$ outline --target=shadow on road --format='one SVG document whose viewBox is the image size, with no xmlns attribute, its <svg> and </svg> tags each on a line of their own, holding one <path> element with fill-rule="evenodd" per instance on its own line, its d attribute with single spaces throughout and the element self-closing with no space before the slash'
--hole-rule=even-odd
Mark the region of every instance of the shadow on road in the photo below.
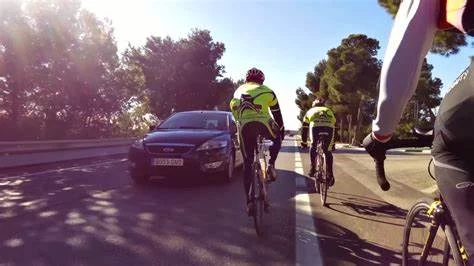
<svg viewBox="0 0 474 266">
<path fill-rule="evenodd" d="M 324 214 L 313 216 L 317 237 L 323 258 L 324 265 L 387 265 L 392 264 L 397 265 L 401 264 L 401 258 L 400 251 L 396 250 L 391 247 L 386 247 L 376 243 L 362 239 L 354 232 L 349 229 L 334 223 L 324 218 Z M 391 224 L 388 220 L 397 221 L 392 224 L 403 227 L 406 211 L 382 201 L 368 197 L 336 192 L 330 190 L 328 196 L 328 207 L 330 211 L 334 211 L 369 221 Z M 310 239 L 315 237 L 304 232 L 299 232 L 296 238 L 305 240 L 310 243 Z M 311 209 L 320 208 L 318 195 L 317 204 L 311 205 Z M 310 182 L 306 182 L 306 186 L 310 186 Z"/>
<path fill-rule="evenodd" d="M 288 209 L 287 196 L 275 201 L 272 208 L 270 229 L 272 233 L 262 239 L 256 236 L 251 220 L 245 215 L 243 205 L 244 198 L 240 175 L 229 185 L 196 180 L 189 183 L 183 182 L 157 181 L 145 187 L 133 186 L 126 172 L 126 163 L 81 168 L 32 177 L 4 178 L 0 180 L 0 225 L 2 229 L 0 237 L 0 265 L 149 265 L 153 264 L 196 265 L 250 264 L 289 265 L 294 261 L 294 245 L 289 243 L 288 236 L 294 235 L 294 210 Z"/>
<path fill-rule="evenodd" d="M 322 250 L 324 262 L 325 265 L 337 265 L 350 263 L 352 265 L 388 265 L 390 264 L 401 265 L 401 256 L 398 252 L 375 243 L 361 239 L 358 235 L 351 231 L 338 225 L 321 218 L 315 218 L 315 222 L 320 246 Z"/>
<path fill-rule="evenodd" d="M 328 208 L 337 212 L 354 217 L 370 221 L 404 227 L 407 211 L 389 203 L 368 197 L 343 193 L 329 191 L 328 198 L 336 200 L 339 203 L 332 203 L 332 201 L 327 204 Z M 386 219 L 389 218 L 397 222 L 390 222 Z"/>
</svg>

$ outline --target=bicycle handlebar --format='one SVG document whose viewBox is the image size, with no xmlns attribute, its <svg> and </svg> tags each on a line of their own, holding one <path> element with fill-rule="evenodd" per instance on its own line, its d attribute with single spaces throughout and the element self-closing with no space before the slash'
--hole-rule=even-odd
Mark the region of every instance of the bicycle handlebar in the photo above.
<svg viewBox="0 0 474 266">
<path fill-rule="evenodd" d="M 431 147 L 433 139 L 433 135 L 417 135 L 417 139 L 398 139 L 390 140 L 386 145 L 386 150 L 398 148 L 409 147 Z M 384 164 L 384 160 L 375 160 L 375 164 L 377 181 L 380 187 L 384 191 L 390 190 L 390 184 L 387 179 L 385 173 Z"/>
</svg>

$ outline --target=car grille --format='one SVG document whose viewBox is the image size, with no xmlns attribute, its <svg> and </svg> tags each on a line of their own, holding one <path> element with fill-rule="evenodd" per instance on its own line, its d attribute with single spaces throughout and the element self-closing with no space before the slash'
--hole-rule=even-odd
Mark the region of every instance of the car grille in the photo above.
<svg viewBox="0 0 474 266">
<path fill-rule="evenodd" d="M 194 145 L 182 144 L 148 144 L 147 143 L 146 148 L 149 153 L 156 154 L 161 154 L 165 153 L 170 154 L 181 154 L 189 152 L 193 147 L 194 149 Z"/>
</svg>

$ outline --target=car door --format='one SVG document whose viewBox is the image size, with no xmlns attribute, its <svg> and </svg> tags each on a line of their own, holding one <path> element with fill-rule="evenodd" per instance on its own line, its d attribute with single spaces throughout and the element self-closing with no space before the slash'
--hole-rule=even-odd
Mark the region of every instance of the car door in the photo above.
<svg viewBox="0 0 474 266">
<path fill-rule="evenodd" d="M 236 123 L 231 115 L 229 115 L 229 128 L 231 133 L 232 141 L 234 146 L 235 154 L 235 160 L 236 166 L 241 165 L 243 162 L 243 157 L 242 152 L 240 146 L 240 141 L 239 134 Z"/>
</svg>

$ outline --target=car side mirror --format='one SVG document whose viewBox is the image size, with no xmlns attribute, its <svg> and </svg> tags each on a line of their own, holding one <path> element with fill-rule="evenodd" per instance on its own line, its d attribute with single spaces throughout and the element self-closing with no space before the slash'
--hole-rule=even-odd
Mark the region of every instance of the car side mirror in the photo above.
<svg viewBox="0 0 474 266">
<path fill-rule="evenodd" d="M 149 132 L 151 132 L 151 131 L 155 130 L 156 126 L 157 125 L 149 125 Z"/>
</svg>

